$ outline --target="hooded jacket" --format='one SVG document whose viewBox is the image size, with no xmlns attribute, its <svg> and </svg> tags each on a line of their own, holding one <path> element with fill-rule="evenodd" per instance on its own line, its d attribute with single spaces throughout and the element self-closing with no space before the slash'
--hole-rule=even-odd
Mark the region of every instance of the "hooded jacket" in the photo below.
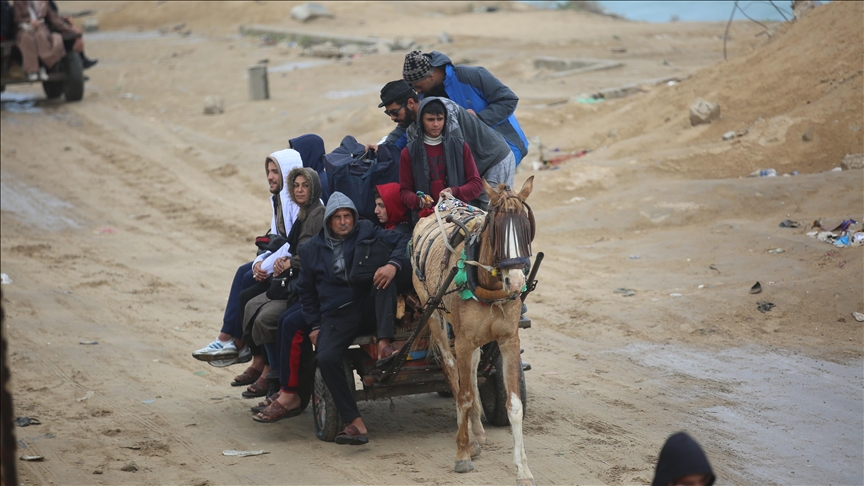
<svg viewBox="0 0 864 486">
<path fill-rule="evenodd" d="M 679 432 L 669 437 L 661 450 L 656 467 L 654 479 L 651 486 L 667 486 L 677 479 L 685 476 L 697 474 L 706 474 L 710 476 L 706 486 L 712 486 L 715 480 L 714 474 L 705 453 L 697 442 L 685 432 Z"/>
<path fill-rule="evenodd" d="M 448 56 L 437 51 L 432 51 L 430 61 L 432 68 L 444 67 L 446 75 L 442 83 L 448 98 L 465 109 L 472 109 L 484 123 L 500 133 L 504 137 L 515 156 L 517 165 L 527 153 L 529 143 L 514 114 L 519 99 L 512 90 L 502 83 L 483 67 L 460 65 L 454 66 Z"/>
<path fill-rule="evenodd" d="M 348 281 L 348 275 L 357 242 L 371 239 L 381 239 L 394 246 L 389 263 L 400 269 L 409 264 L 406 252 L 406 248 L 410 235 L 385 230 L 367 220 L 358 220 L 358 213 L 352 201 L 342 193 L 337 191 L 331 195 L 325 210 L 323 227 L 315 236 L 299 246 L 299 252 L 303 265 L 297 284 L 302 313 L 306 322 L 316 329 L 320 327 L 322 316 L 349 304 L 365 293 L 360 289 L 352 288 Z M 344 275 L 336 275 L 334 270 L 335 244 L 330 240 L 335 240 L 331 232 L 329 221 L 336 210 L 348 208 L 354 215 L 355 226 L 346 237 L 338 242 L 345 264 L 341 269 Z"/>
<path fill-rule="evenodd" d="M 313 134 L 307 134 L 289 140 L 289 147 L 297 151 L 300 155 L 303 162 L 303 167 L 311 168 L 317 172 L 321 187 L 321 198 L 324 204 L 326 204 L 330 194 L 329 184 L 327 176 L 324 169 L 323 158 L 326 152 L 323 140 L 320 136 Z"/>
<path fill-rule="evenodd" d="M 290 190 L 293 186 L 296 178 L 301 175 L 305 177 L 309 185 L 309 197 L 303 205 L 298 204 L 299 214 L 287 238 L 290 254 L 291 268 L 295 273 L 301 269 L 301 264 L 298 249 L 300 245 L 316 235 L 323 227 L 325 208 L 320 199 L 321 195 L 321 185 L 317 172 L 310 168 L 301 167 L 292 169 L 287 178 L 287 183 L 291 200 L 297 204 L 294 192 Z"/>
<path fill-rule="evenodd" d="M 450 128 L 453 123 L 458 124 L 458 120 L 453 119 L 448 108 L 442 132 L 445 174 L 443 188 L 452 188 L 454 197 L 466 201 L 471 201 L 477 197 L 483 189 L 476 164 L 460 130 L 454 130 Z M 400 159 L 400 198 L 408 208 L 418 209 L 418 198 L 415 192 L 422 191 L 437 200 L 437 193 L 431 190 L 430 164 L 427 155 L 427 147 L 421 134 L 403 150 Z M 420 102 L 418 118 L 422 119 L 423 112 L 429 104 L 437 101 L 443 102 L 443 98 L 430 97 Z"/>
<path fill-rule="evenodd" d="M 276 162 L 280 172 L 280 189 L 278 194 L 270 196 L 273 209 L 273 216 L 271 222 L 270 232 L 286 238 L 299 213 L 299 208 L 291 199 L 284 179 L 293 168 L 302 167 L 302 161 L 299 153 L 292 149 L 285 149 L 273 153 L 265 159 L 265 169 L 270 161 Z M 276 258 L 287 255 L 287 248 L 284 244 L 277 252 L 265 252 L 258 256 L 254 262 L 262 261 L 262 269 L 271 274 Z M 284 235 L 279 229 L 277 218 L 277 204 L 281 205 L 282 218 L 285 230 Z"/>
<path fill-rule="evenodd" d="M 385 230 L 404 232 L 411 233 L 411 227 L 408 209 L 400 199 L 400 187 L 399 183 L 394 182 L 385 184 L 377 185 L 376 188 L 383 202 L 389 220 L 383 226 Z"/>
<path fill-rule="evenodd" d="M 440 100 L 447 109 L 447 132 L 459 137 L 467 143 L 472 153 L 479 173 L 482 178 L 488 169 L 504 160 L 510 154 L 511 149 L 502 135 L 471 114 L 451 100 L 444 98 L 427 97 L 422 100 L 418 109 L 418 113 L 422 112 L 424 104 L 432 100 Z M 421 122 L 419 117 L 406 129 L 408 143 L 423 138 Z M 391 137 L 397 132 L 393 132 L 385 141 L 392 142 Z"/>
</svg>

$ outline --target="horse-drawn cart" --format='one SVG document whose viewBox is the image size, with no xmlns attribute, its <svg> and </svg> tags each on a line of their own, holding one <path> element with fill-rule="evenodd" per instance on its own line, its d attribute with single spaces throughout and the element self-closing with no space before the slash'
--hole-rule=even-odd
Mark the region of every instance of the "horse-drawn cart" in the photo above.
<svg viewBox="0 0 864 486">
<path fill-rule="evenodd" d="M 25 84 L 40 82 L 48 99 L 54 99 L 64 95 L 67 102 L 80 101 L 83 97 L 85 80 L 83 63 L 80 54 L 72 49 L 77 36 L 64 37 L 64 45 L 67 53 L 47 71 L 47 79 L 35 80 L 29 80 L 20 69 L 21 61 L 21 54 L 13 40 L 3 41 L 0 45 L 0 91 L 5 90 L 6 85 Z"/>
<path fill-rule="evenodd" d="M 450 271 L 427 296 L 425 304 L 413 292 L 401 301 L 397 315 L 397 334 L 393 344 L 399 350 L 386 362 L 378 361 L 376 337 L 372 336 L 359 336 L 344 358 L 343 366 L 356 400 L 361 401 L 436 392 L 444 396 L 452 396 L 451 384 L 448 380 L 439 355 L 430 344 L 427 323 L 435 312 L 439 312 L 441 327 L 449 311 L 445 307 L 445 297 L 466 288 L 467 284 L 457 285 L 453 281 L 461 268 L 462 282 L 466 280 L 464 268 L 468 268 L 464 250 L 461 259 L 450 267 L 450 257 L 443 261 L 440 270 L 430 268 L 429 273 L 441 272 L 441 276 Z M 508 397 L 502 365 L 502 356 L 497 342 L 493 341 L 482 346 L 476 371 L 477 389 L 486 421 L 493 425 L 505 426 L 511 424 L 508 415 Z M 301 399 L 304 406 L 309 403 L 310 392 L 317 438 L 332 442 L 343 427 L 334 402 L 314 362 L 306 362 L 303 382 L 312 384 Z M 481 216 L 477 221 L 483 222 L 481 211 L 472 215 L 473 207 L 464 213 L 466 204 L 456 208 L 467 216 L 461 221 L 449 214 L 446 218 L 449 234 L 439 216 L 440 233 L 446 236 L 452 247 L 469 248 L 466 243 L 472 232 L 463 222 Z M 524 271 L 528 274 L 522 291 L 501 300 L 520 306 L 537 286 L 536 276 L 543 258 L 543 252 L 537 254 L 529 270 L 526 257 Z M 518 387 L 524 413 L 527 399 L 524 372 L 520 362 L 518 369 Z M 414 248 L 415 288 L 418 284 L 417 279 L 424 280 L 423 272 L 418 264 L 423 249 Z M 532 321 L 522 316 L 517 324 L 520 329 L 530 328 Z M 454 334 L 451 330 L 447 332 L 450 348 L 454 345 Z M 472 297 L 475 302 L 493 303 L 478 297 Z M 479 236 L 481 223 L 472 233 Z M 426 251 L 432 244 L 430 240 L 424 247 Z"/>
</svg>

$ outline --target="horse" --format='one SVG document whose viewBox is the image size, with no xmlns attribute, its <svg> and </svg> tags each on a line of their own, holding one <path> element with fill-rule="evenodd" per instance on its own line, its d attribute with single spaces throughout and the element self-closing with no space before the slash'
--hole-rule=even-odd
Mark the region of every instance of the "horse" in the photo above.
<svg viewBox="0 0 864 486">
<path fill-rule="evenodd" d="M 488 213 L 462 205 L 464 210 L 454 219 L 452 210 L 446 225 L 438 213 L 422 218 L 415 227 L 412 238 L 414 275 L 413 281 L 416 292 L 424 304 L 438 292 L 453 261 L 474 278 L 474 286 L 469 285 L 471 278 L 456 276 L 449 285 L 438 311 L 438 322 L 427 321 L 431 341 L 439 353 L 441 364 L 454 396 L 457 408 L 457 449 L 454 470 L 461 473 L 473 470 L 472 459 L 478 456 L 485 441 L 485 432 L 480 420 L 482 409 L 478 389 L 477 369 L 481 356 L 481 345 L 497 340 L 502 359 L 502 369 L 507 397 L 506 409 L 514 440 L 513 459 L 517 469 L 517 484 L 534 485 L 534 479 L 528 468 L 522 433 L 523 410 L 519 384 L 521 362 L 518 329 L 522 303 L 520 296 L 526 284 L 535 226 L 532 212 L 525 201 L 533 189 L 533 175 L 524 184 L 518 194 L 502 183 L 495 189 L 484 180 L 484 189 L 490 199 Z M 447 322 L 451 326 L 454 339 L 455 360 L 449 344 Z M 445 202 L 438 202 L 436 209 L 447 209 Z"/>
</svg>

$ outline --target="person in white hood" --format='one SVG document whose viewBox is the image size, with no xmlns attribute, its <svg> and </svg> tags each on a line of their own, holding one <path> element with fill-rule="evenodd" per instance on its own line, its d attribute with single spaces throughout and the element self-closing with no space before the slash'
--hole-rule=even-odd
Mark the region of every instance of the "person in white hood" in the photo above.
<svg viewBox="0 0 864 486">
<path fill-rule="evenodd" d="M 281 257 L 289 256 L 288 245 L 284 243 L 299 212 L 299 208 L 290 198 L 284 179 L 292 169 L 303 166 L 300 155 L 295 149 L 284 149 L 271 154 L 264 160 L 273 210 L 270 231 L 275 241 L 280 236 L 283 246 L 264 252 L 253 261 L 240 266 L 237 271 L 229 294 L 223 319 L 223 326 L 217 338 L 207 346 L 194 352 L 193 357 L 219 367 L 250 361 L 254 352 L 242 342 L 243 330 L 243 311 L 247 301 L 267 290 L 269 277 L 273 274 L 274 264 Z M 241 386 L 253 383 L 258 377 L 247 376 L 243 374 L 231 384 Z"/>
</svg>

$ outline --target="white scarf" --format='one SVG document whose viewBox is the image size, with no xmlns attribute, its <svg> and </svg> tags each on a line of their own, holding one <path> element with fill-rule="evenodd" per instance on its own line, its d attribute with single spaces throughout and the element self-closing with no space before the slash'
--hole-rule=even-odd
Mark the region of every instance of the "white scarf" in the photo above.
<svg viewBox="0 0 864 486">
<path fill-rule="evenodd" d="M 437 137 L 432 138 L 427 135 L 424 134 L 424 143 L 430 145 L 438 145 L 442 143 L 443 139 L 443 134 L 442 134 Z"/>
</svg>

